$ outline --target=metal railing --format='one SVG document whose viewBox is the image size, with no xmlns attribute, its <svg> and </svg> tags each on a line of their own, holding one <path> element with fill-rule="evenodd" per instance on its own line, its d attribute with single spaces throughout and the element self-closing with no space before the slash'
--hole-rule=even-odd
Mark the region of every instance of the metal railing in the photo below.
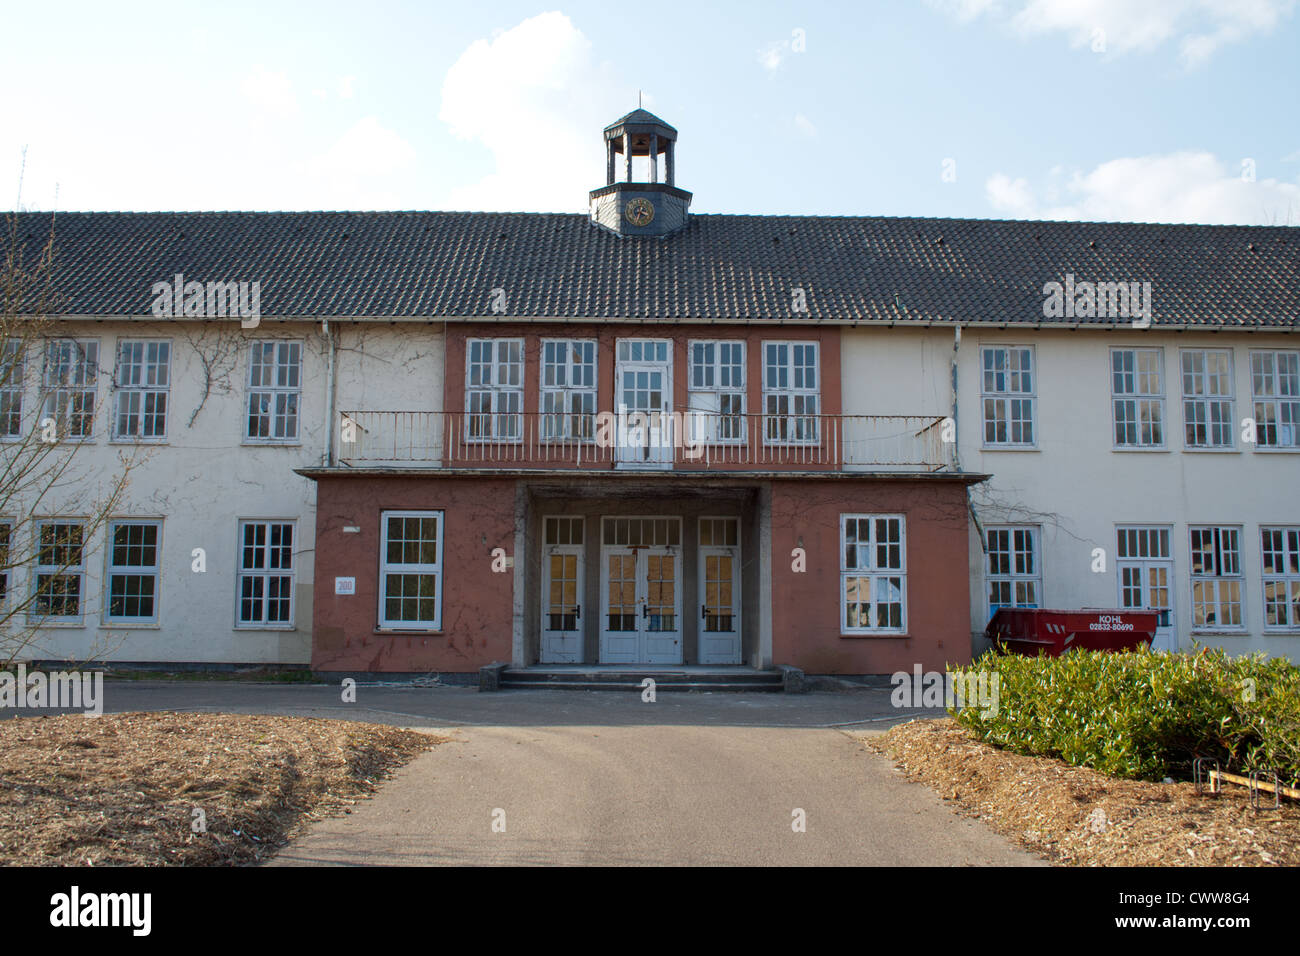
<svg viewBox="0 0 1300 956">
<path fill-rule="evenodd" d="M 484 413 L 405 411 L 343 411 L 338 424 L 337 460 L 345 466 L 511 467 L 637 467 L 682 470 L 717 468 L 790 468 L 935 471 L 952 466 L 951 443 L 943 442 L 943 417 L 878 415 L 752 415 L 705 413 L 648 414 Z"/>
</svg>

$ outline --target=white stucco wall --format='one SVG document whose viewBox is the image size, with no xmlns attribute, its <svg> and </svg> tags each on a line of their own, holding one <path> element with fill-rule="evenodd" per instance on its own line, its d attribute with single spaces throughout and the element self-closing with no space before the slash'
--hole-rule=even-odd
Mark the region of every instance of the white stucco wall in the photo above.
<svg viewBox="0 0 1300 956">
<path fill-rule="evenodd" d="M 1252 414 L 1249 352 L 1253 349 L 1296 349 L 1300 343 L 1294 335 L 1247 333 L 1090 332 L 966 329 L 958 353 L 958 450 L 963 469 L 994 475 L 970 494 L 984 524 L 1032 524 L 1041 526 L 1042 605 L 1052 607 L 1116 607 L 1119 601 L 1115 548 L 1116 525 L 1168 525 L 1171 532 L 1174 613 L 1180 649 L 1190 649 L 1192 640 L 1238 652 L 1264 651 L 1300 662 L 1300 635 L 1264 631 L 1260 525 L 1300 525 L 1300 453 L 1259 452 L 1238 441 L 1235 452 L 1197 451 L 1184 449 L 1179 349 L 1232 349 L 1237 423 Z M 950 414 L 952 330 L 845 329 L 842 341 L 845 414 Z M 1037 443 L 1034 451 L 983 448 L 980 351 L 982 345 L 1032 345 L 1035 351 Z M 1245 633 L 1192 633 L 1189 525 L 1240 525 Z M 1165 451 L 1115 451 L 1112 447 L 1110 348 L 1122 346 L 1164 349 Z M 981 634 L 988 617 L 983 555 L 975 534 L 969 558 L 972 584 L 971 634 Z M 1105 548 L 1106 573 L 1093 573 L 1093 548 Z"/>
</svg>

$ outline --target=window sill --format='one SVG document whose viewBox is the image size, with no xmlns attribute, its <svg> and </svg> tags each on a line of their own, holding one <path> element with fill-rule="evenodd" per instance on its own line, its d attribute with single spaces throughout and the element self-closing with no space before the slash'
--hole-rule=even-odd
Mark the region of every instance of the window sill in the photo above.
<svg viewBox="0 0 1300 956">
<path fill-rule="evenodd" d="M 300 440 L 266 440 L 248 439 L 246 438 L 241 441 L 241 445 L 245 447 L 303 447 L 304 443 Z"/>
<path fill-rule="evenodd" d="M 1229 454 L 1240 454 L 1242 450 L 1234 446 L 1230 447 L 1192 446 L 1184 446 L 1183 451 L 1187 453 Z"/>
<path fill-rule="evenodd" d="M 1244 628 L 1206 630 L 1196 629 L 1192 629 L 1190 633 L 1194 636 L 1217 636 L 1240 637 L 1246 637 L 1250 636 L 1248 630 Z"/>
<path fill-rule="evenodd" d="M 170 443 L 165 439 L 144 439 L 122 438 L 113 438 L 108 441 L 109 445 L 130 446 L 164 446 Z"/>
<path fill-rule="evenodd" d="M 252 633 L 275 632 L 294 632 L 298 630 L 296 626 L 290 625 L 286 626 L 266 625 L 262 626 L 254 625 L 237 625 L 232 629 L 234 633 Z"/>
<path fill-rule="evenodd" d="M 1112 446 L 1112 452 L 1119 453 L 1162 453 L 1167 454 L 1171 453 L 1171 449 L 1166 446 Z"/>
<path fill-rule="evenodd" d="M 157 622 L 143 622 L 125 621 L 121 622 L 101 621 L 98 627 L 101 630 L 162 630 L 161 624 Z"/>
<path fill-rule="evenodd" d="M 1265 454 L 1280 454 L 1284 455 L 1291 454 L 1300 454 L 1300 447 L 1285 447 L 1263 446 L 1256 443 L 1254 447 L 1254 452 Z"/>
<path fill-rule="evenodd" d="M 379 636 L 394 637 L 438 637 L 445 636 L 445 631 L 438 629 L 375 628 L 372 633 Z"/>
<path fill-rule="evenodd" d="M 1042 449 L 1036 445 L 1018 445 L 1017 444 L 984 444 L 980 447 L 981 452 L 1041 452 Z"/>
<path fill-rule="evenodd" d="M 843 639 L 905 639 L 911 637 L 910 633 L 904 632 L 849 632 L 841 631 L 839 636 Z"/>
</svg>

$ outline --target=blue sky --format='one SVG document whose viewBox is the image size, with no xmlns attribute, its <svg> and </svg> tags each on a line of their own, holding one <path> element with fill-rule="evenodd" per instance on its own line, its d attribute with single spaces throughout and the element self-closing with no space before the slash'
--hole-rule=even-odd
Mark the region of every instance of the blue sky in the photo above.
<svg viewBox="0 0 1300 956">
<path fill-rule="evenodd" d="M 602 126 L 643 103 L 679 129 L 678 184 L 695 192 L 694 212 L 936 216 L 1300 224 L 1300 19 L 1295 0 L 868 0 L 858 3 L 435 3 L 54 3 L 13 5 L 6 13 L 7 116 L 0 126 L 0 184 L 16 197 L 24 146 L 23 208 L 70 210 L 251 209 L 463 209 L 583 211 L 587 190 L 604 183 Z"/>
</svg>

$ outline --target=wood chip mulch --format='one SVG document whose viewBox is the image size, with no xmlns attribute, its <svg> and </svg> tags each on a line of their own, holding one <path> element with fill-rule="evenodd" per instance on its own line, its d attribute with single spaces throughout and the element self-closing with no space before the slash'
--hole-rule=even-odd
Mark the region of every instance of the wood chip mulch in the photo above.
<svg viewBox="0 0 1300 956">
<path fill-rule="evenodd" d="M 1160 783 L 1117 779 L 1055 759 L 1017 755 L 981 741 L 949 718 L 909 721 L 882 734 L 858 735 L 866 746 L 890 757 L 909 778 L 926 783 L 963 814 L 982 819 L 1000 833 L 1053 862 L 1066 865 L 1114 865 L 1139 866 L 1300 865 L 1300 804 L 1283 799 L 1281 809 L 1252 810 L 1245 789 L 1229 785 L 1220 796 L 1198 795 L 1192 782 Z M 1262 793 L 1270 808 L 1273 796 Z"/>
<path fill-rule="evenodd" d="M 446 738 L 386 726 L 310 718 L 209 714 L 133 713 L 87 718 L 80 715 L 11 719 L 0 722 L 0 865 L 245 865 L 264 861 L 312 820 L 344 812 L 374 792 L 379 781 Z"/>
</svg>

